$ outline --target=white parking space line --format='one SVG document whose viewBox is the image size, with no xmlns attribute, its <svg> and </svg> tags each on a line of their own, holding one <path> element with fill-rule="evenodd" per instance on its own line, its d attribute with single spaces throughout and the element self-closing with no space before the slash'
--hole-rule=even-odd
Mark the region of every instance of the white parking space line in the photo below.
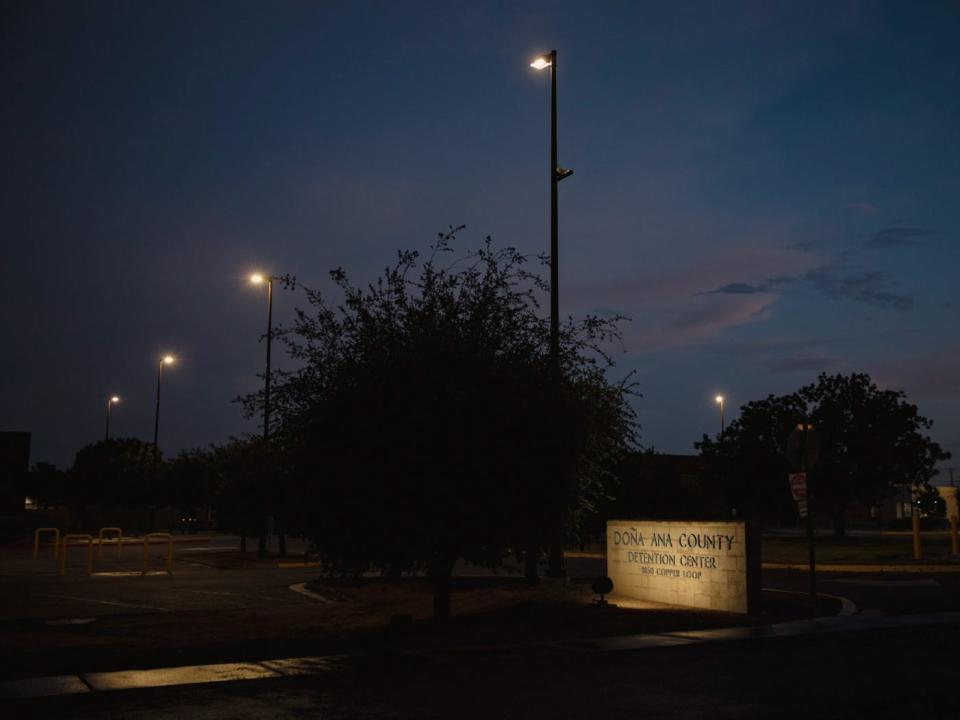
<svg viewBox="0 0 960 720">
<path fill-rule="evenodd" d="M 192 547 L 179 549 L 178 552 L 188 553 L 186 552 L 203 553 L 235 552 L 238 549 L 231 547 Z"/>
<path fill-rule="evenodd" d="M 289 586 L 290 590 L 315 600 L 328 604 L 335 604 L 335 602 L 321 594 L 312 591 L 306 588 L 306 582 L 302 583 L 297 583 Z"/>
<path fill-rule="evenodd" d="M 267 596 L 248 593 L 236 592 L 202 590 L 186 589 L 182 589 L 178 592 L 186 592 L 207 595 L 231 597 L 251 598 L 259 600 L 266 601 L 273 603 L 286 602 L 290 600 L 287 597 Z"/>
<path fill-rule="evenodd" d="M 140 609 L 153 610 L 166 612 L 170 609 L 161 607 L 102 600 L 80 597 L 49 594 L 39 594 L 40 597 L 46 597 L 69 600 L 93 603 L 112 606 L 135 608 Z"/>
</svg>

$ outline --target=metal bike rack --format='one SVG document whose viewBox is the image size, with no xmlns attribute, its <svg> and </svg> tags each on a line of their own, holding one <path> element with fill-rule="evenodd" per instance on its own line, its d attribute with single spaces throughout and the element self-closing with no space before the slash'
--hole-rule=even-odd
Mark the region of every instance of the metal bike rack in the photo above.
<svg viewBox="0 0 960 720">
<path fill-rule="evenodd" d="M 56 561 L 59 557 L 59 550 L 60 532 L 58 528 L 48 527 L 43 527 L 35 529 L 33 559 L 38 560 L 40 533 L 54 533 L 54 542 L 53 546 L 54 552 L 54 558 Z"/>
<path fill-rule="evenodd" d="M 172 536 L 168 533 L 148 533 L 143 540 L 143 549 L 144 547 L 143 558 L 144 566 L 143 573 L 146 574 L 149 569 L 149 542 L 151 538 L 165 539 L 168 545 L 167 554 L 167 573 L 172 575 L 173 547 L 173 541 Z"/>
<path fill-rule="evenodd" d="M 98 536 L 98 547 L 97 554 L 99 559 L 101 554 L 103 542 L 108 533 L 117 535 L 117 558 L 119 559 L 121 556 L 123 541 L 122 529 L 119 527 L 108 526 L 100 529 Z"/>
<path fill-rule="evenodd" d="M 87 543 L 87 560 L 86 571 L 88 575 L 92 574 L 93 548 L 93 539 L 91 535 L 87 534 L 68 534 L 63 537 L 61 544 L 59 574 L 64 576 L 65 572 L 68 544 L 70 540 L 85 540 Z"/>
</svg>

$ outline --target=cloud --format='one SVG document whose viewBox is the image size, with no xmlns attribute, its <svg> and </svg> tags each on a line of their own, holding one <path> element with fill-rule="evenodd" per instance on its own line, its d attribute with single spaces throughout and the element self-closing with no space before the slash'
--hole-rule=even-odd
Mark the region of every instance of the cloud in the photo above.
<svg viewBox="0 0 960 720">
<path fill-rule="evenodd" d="M 797 276 L 774 276 L 761 283 L 732 282 L 711 290 L 700 292 L 696 295 L 748 295 L 777 293 L 785 285 L 805 286 L 833 300 L 844 301 L 848 300 L 868 304 L 876 307 L 908 310 L 913 308 L 914 300 L 911 296 L 892 292 L 883 273 L 874 271 L 865 271 L 856 266 L 841 263 L 817 267 Z"/>
<path fill-rule="evenodd" d="M 919 238 L 934 235 L 936 231 L 928 229 L 905 227 L 891 227 L 879 231 L 870 236 L 862 245 L 867 249 L 884 249 L 916 245 Z"/>
<path fill-rule="evenodd" d="M 692 345 L 715 338 L 732 328 L 760 321 L 769 317 L 769 310 L 777 297 L 769 294 L 749 295 L 723 295 L 710 298 L 700 296 L 690 299 L 682 306 L 669 308 L 654 315 L 646 314 L 647 322 L 635 322 L 632 327 L 626 328 L 624 342 L 629 352 L 639 354 Z"/>
<path fill-rule="evenodd" d="M 847 206 L 848 208 L 857 212 L 865 216 L 873 216 L 878 212 L 878 208 L 870 203 L 864 202 L 852 203 Z"/>
<path fill-rule="evenodd" d="M 855 266 L 840 264 L 813 269 L 806 273 L 802 280 L 831 300 L 850 300 L 884 308 L 890 308 L 900 310 L 908 310 L 913 308 L 914 300 L 911 296 L 895 293 L 887 289 L 887 283 L 884 273 L 873 271 L 863 271 Z"/>
<path fill-rule="evenodd" d="M 760 285 L 751 285 L 746 283 L 739 282 L 728 284 L 713 290 L 696 293 L 699 295 L 724 294 L 729 294 L 742 295 L 764 293 L 770 292 L 769 285 L 764 284 Z"/>
</svg>

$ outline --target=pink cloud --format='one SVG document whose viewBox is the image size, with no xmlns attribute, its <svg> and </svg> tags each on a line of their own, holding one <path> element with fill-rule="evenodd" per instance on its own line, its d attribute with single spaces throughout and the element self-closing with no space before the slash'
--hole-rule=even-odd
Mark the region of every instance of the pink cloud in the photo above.
<svg viewBox="0 0 960 720">
<path fill-rule="evenodd" d="M 572 287 L 561 296 L 565 314 L 591 312 L 600 307 L 613 308 L 635 319 L 624 328 L 624 345 L 632 355 L 700 343 L 717 337 L 732 328 L 768 318 L 779 295 L 771 292 L 754 292 L 747 294 L 702 294 L 718 287 L 734 283 L 765 283 L 769 278 L 800 274 L 825 262 L 815 253 L 802 253 L 778 245 L 744 244 L 713 255 L 699 254 L 683 265 L 652 269 Z"/>
<path fill-rule="evenodd" d="M 827 259 L 815 253 L 804 253 L 778 246 L 745 245 L 727 249 L 723 253 L 711 255 L 699 254 L 686 264 L 643 271 L 578 286 L 571 286 L 564 294 L 564 301 L 573 303 L 576 307 L 622 306 L 626 309 L 651 303 L 686 303 L 694 296 L 729 284 L 743 282 L 762 283 L 772 277 L 797 275 L 824 264 Z"/>
<path fill-rule="evenodd" d="M 645 354 L 657 351 L 696 344 L 718 337 L 728 329 L 763 320 L 769 317 L 771 307 L 777 299 L 775 295 L 764 293 L 744 296 L 702 296 L 693 298 L 686 304 L 652 313 L 653 320 L 636 320 L 625 327 L 624 345 L 630 354 Z"/>
</svg>

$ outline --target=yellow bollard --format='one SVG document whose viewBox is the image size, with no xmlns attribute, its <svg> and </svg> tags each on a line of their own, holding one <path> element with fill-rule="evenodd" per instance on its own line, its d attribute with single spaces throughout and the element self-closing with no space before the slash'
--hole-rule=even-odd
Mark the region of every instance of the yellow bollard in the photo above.
<svg viewBox="0 0 960 720">
<path fill-rule="evenodd" d="M 52 532 L 54 535 L 54 559 L 57 560 L 59 556 L 59 544 L 60 532 L 58 528 L 46 527 L 42 527 L 35 530 L 33 559 L 36 561 L 38 559 L 39 543 L 39 538 L 41 533 Z"/>
<path fill-rule="evenodd" d="M 65 572 L 68 543 L 72 540 L 86 540 L 87 544 L 87 562 L 86 571 L 88 575 L 92 574 L 93 542 L 92 536 L 87 534 L 68 534 L 63 537 L 61 545 L 59 574 L 64 576 Z"/>
<path fill-rule="evenodd" d="M 958 541 L 958 517 L 955 515 L 950 517 L 951 531 L 951 551 L 954 556 L 960 554 L 960 541 Z"/>
<path fill-rule="evenodd" d="M 98 558 L 100 557 L 105 534 L 110 533 L 117 533 L 117 558 L 120 559 L 121 555 L 123 539 L 121 528 L 109 526 L 100 529 L 98 536 Z"/>
<path fill-rule="evenodd" d="M 167 550 L 167 573 L 172 575 L 173 545 L 172 536 L 168 533 L 150 533 L 144 536 L 144 551 L 143 555 L 144 565 L 143 573 L 146 574 L 149 569 L 149 558 L 148 551 L 150 538 L 154 538 L 166 539 L 168 547 Z"/>
</svg>

